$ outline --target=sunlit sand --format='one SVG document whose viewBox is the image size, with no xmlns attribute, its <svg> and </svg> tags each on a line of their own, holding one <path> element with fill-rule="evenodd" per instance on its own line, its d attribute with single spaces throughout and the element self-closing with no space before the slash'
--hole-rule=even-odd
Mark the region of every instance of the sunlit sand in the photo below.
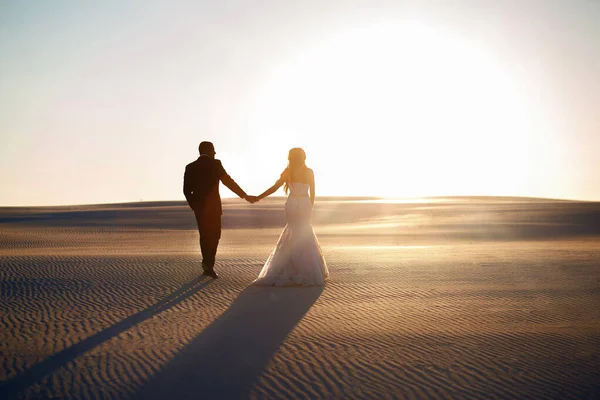
<svg viewBox="0 0 600 400">
<path fill-rule="evenodd" d="M 422 245 L 418 246 L 413 246 L 391 245 L 384 245 L 380 246 L 376 245 L 361 245 L 355 244 L 353 245 L 343 245 L 331 246 L 332 249 L 348 249 L 363 250 L 367 249 L 376 250 L 398 250 L 415 249 L 419 249 L 431 247 L 440 247 L 438 246 L 426 246 Z"/>
<path fill-rule="evenodd" d="M 600 203 L 500 198 L 448 198 L 443 201 L 358 201 L 350 199 L 317 199 L 313 223 L 332 276 L 324 288 L 249 288 L 285 224 L 280 197 L 249 205 L 237 200 L 225 200 L 224 229 L 216 267 L 222 279 L 202 278 L 194 217 L 183 202 L 173 202 L 37 208 L 0 208 L 0 398 L 136 398 L 143 399 L 218 398 L 478 398 L 597 398 L 600 390 Z"/>
</svg>

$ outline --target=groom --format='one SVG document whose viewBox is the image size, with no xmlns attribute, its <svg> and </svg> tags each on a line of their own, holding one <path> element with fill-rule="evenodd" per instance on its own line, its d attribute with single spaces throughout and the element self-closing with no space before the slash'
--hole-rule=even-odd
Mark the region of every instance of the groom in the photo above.
<svg viewBox="0 0 600 400">
<path fill-rule="evenodd" d="M 204 271 L 203 275 L 207 275 L 213 278 L 219 278 L 214 269 L 216 253 L 221 234 L 221 222 L 222 208 L 219 190 L 219 182 L 221 182 L 241 198 L 253 203 L 257 201 L 256 196 L 248 196 L 227 173 L 223 167 L 220 160 L 214 158 L 216 153 L 212 142 L 202 141 L 199 146 L 200 157 L 186 166 L 184 177 L 183 191 L 188 204 L 194 212 L 200 237 L 200 246 L 203 259 L 202 266 Z"/>
</svg>

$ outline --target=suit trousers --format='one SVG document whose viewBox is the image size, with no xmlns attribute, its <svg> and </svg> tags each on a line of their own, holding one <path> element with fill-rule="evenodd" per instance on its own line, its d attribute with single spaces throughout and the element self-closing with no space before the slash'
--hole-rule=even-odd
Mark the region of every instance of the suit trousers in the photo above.
<svg viewBox="0 0 600 400">
<path fill-rule="evenodd" d="M 221 217 L 220 213 L 210 213 L 194 210 L 199 233 L 200 245 L 203 261 L 202 259 L 203 268 L 208 271 L 212 271 L 214 267 L 218 245 L 221 235 Z"/>
</svg>

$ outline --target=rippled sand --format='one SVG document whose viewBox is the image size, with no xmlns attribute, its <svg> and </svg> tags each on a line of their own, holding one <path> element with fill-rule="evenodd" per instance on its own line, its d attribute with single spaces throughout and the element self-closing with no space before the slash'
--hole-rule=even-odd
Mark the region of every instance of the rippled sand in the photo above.
<svg viewBox="0 0 600 400">
<path fill-rule="evenodd" d="M 222 279 L 201 278 L 197 234 L 191 212 L 180 202 L 41 208 L 0 208 L 0 399 L 19 398 L 305 398 L 504 398 L 600 399 L 600 204 L 515 198 L 451 198 L 393 203 L 326 198 L 318 203 L 313 222 L 332 276 L 324 288 L 248 288 L 267 257 L 284 223 L 281 198 L 251 205 L 232 200 L 226 201 L 223 234 L 216 268 Z"/>
</svg>

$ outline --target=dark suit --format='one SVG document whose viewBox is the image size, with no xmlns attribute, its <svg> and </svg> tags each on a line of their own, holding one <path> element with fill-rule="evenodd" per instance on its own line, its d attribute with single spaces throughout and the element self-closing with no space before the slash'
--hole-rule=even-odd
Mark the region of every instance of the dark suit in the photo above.
<svg viewBox="0 0 600 400">
<path fill-rule="evenodd" d="M 219 182 L 223 182 L 227 187 L 243 199 L 247 195 L 228 174 L 223 167 L 221 161 L 207 156 L 202 156 L 186 166 L 184 177 L 183 191 L 189 205 L 194 212 L 198 227 L 200 238 L 200 245 L 203 258 L 203 268 L 208 271 L 213 271 L 217 249 L 221 234 L 221 222 L 222 208 L 219 190 Z"/>
</svg>

